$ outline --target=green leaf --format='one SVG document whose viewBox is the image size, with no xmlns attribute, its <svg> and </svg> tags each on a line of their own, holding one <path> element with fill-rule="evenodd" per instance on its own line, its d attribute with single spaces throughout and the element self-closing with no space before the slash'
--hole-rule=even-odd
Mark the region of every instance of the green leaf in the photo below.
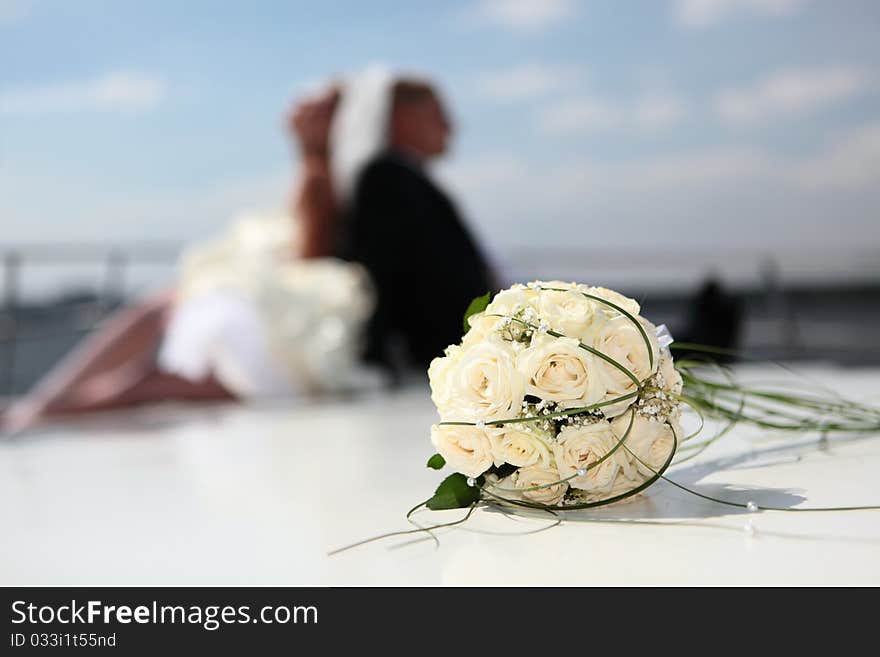
<svg viewBox="0 0 880 657">
<path fill-rule="evenodd" d="M 463 323 L 464 332 L 467 333 L 470 328 L 469 319 L 472 315 L 485 311 L 491 300 L 491 292 L 487 292 L 487 293 L 472 300 L 464 314 Z"/>
<path fill-rule="evenodd" d="M 426 507 L 432 510 L 440 510 L 462 508 L 468 507 L 479 500 L 480 490 L 478 486 L 469 486 L 466 477 L 459 473 L 454 473 L 446 478 L 437 488 L 433 497 L 426 502 Z"/>
<path fill-rule="evenodd" d="M 445 466 L 446 462 L 444 458 L 439 454 L 435 454 L 431 456 L 427 462 L 427 467 L 436 470 L 440 470 Z"/>
</svg>

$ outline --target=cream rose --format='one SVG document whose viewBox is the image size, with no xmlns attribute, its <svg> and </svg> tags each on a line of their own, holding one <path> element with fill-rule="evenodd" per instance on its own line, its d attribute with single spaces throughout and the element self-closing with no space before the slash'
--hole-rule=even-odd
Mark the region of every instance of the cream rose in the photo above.
<svg viewBox="0 0 880 657">
<path fill-rule="evenodd" d="M 538 300 L 538 311 L 541 318 L 553 329 L 569 337 L 585 340 L 591 333 L 596 312 L 595 302 L 585 296 L 579 291 L 570 289 L 565 291 L 549 290 L 542 291 Z"/>
<path fill-rule="evenodd" d="M 478 477 L 493 465 L 492 447 L 486 428 L 464 425 L 433 425 L 431 431 L 431 441 L 438 453 L 443 457 L 453 470 L 469 477 Z"/>
<path fill-rule="evenodd" d="M 496 317 L 488 316 L 485 311 L 473 315 L 468 318 L 468 322 L 470 327 L 468 331 L 464 336 L 461 343 L 464 348 L 478 343 L 488 339 L 496 330 L 501 320 Z"/>
<path fill-rule="evenodd" d="M 644 337 L 641 332 L 628 318 L 619 317 L 605 322 L 598 331 L 592 346 L 619 363 L 641 381 L 648 377 L 656 371 L 660 356 L 659 347 L 651 330 L 645 329 L 653 356 L 653 366 Z M 624 372 L 602 359 L 602 366 L 614 391 L 626 391 L 635 387 L 635 383 Z"/>
<path fill-rule="evenodd" d="M 484 330 L 489 329 L 497 332 L 509 341 L 513 341 L 512 346 L 516 349 L 521 349 L 524 336 L 530 331 L 528 324 L 537 324 L 539 320 L 537 306 L 539 291 L 519 285 L 497 294 L 487 308 L 484 315 L 479 321 Z"/>
<path fill-rule="evenodd" d="M 574 282 L 569 282 L 558 280 L 552 280 L 550 281 L 534 281 L 532 284 L 540 288 L 551 288 L 574 289 L 578 288 L 578 284 Z"/>
<path fill-rule="evenodd" d="M 603 420 L 591 424 L 564 427 L 557 437 L 557 442 L 554 446 L 554 455 L 558 470 L 566 477 L 574 474 L 579 470 L 585 469 L 586 473 L 568 481 L 572 488 L 595 492 L 603 492 L 611 490 L 621 465 L 623 447 L 618 448 L 613 454 L 598 465 L 589 467 L 610 453 L 618 442 L 608 422 Z"/>
<path fill-rule="evenodd" d="M 631 479 L 618 475 L 612 488 L 601 495 L 602 499 L 606 499 L 616 497 L 632 491 L 645 481 L 641 478 L 635 481 Z M 637 494 L 614 503 L 619 504 L 626 502 L 633 501 L 639 498 Z M 600 496 L 594 496 L 593 499 L 600 500 Z"/>
<path fill-rule="evenodd" d="M 504 419 L 519 416 L 524 394 L 524 378 L 515 366 L 515 354 L 509 344 L 500 339 L 492 338 L 454 352 L 452 365 L 439 365 L 434 368 L 435 379 L 432 379 L 432 396 L 443 419 L 468 421 Z"/>
<path fill-rule="evenodd" d="M 559 481 L 563 478 L 556 469 L 539 466 L 532 466 L 527 468 L 522 468 L 503 481 L 512 484 L 521 498 L 529 501 L 547 505 L 554 505 L 559 503 L 568 489 L 568 484 Z M 507 497 L 507 493 L 499 490 L 498 494 L 502 497 Z M 506 483 L 502 483 L 502 487 L 506 487 Z"/>
<path fill-rule="evenodd" d="M 544 467 L 549 467 L 550 460 L 549 436 L 535 429 L 527 430 L 517 423 L 498 429 L 490 429 L 489 435 L 492 446 L 495 466 L 499 466 L 505 463 L 518 467 L 527 467 L 539 464 Z"/>
<path fill-rule="evenodd" d="M 510 316 L 523 309 L 530 308 L 537 311 L 537 303 L 539 296 L 539 291 L 521 285 L 517 285 L 502 291 L 495 295 L 485 311 L 487 315 L 495 315 Z"/>
<path fill-rule="evenodd" d="M 627 478 L 619 474 L 615 479 L 613 486 L 610 489 L 599 492 L 591 491 L 580 491 L 580 495 L 576 501 L 579 502 L 593 502 L 604 501 L 628 493 L 643 483 L 644 479 L 640 479 L 636 481 Z M 638 494 L 635 494 L 613 503 L 617 505 L 629 502 L 638 499 Z"/>
<path fill-rule="evenodd" d="M 659 358 L 659 349 L 652 327 L 646 326 L 645 330 L 653 357 L 653 366 L 644 337 L 639 330 L 628 318 L 620 316 L 606 321 L 597 332 L 592 346 L 618 363 L 635 376 L 639 381 L 643 381 L 657 370 Z M 636 391 L 636 384 L 625 372 L 603 359 L 596 358 L 605 382 L 604 402 Z M 633 398 L 601 408 L 607 417 L 616 417 L 625 411 L 633 401 Z"/>
<path fill-rule="evenodd" d="M 680 438 L 680 430 L 675 423 L 671 425 L 637 414 L 633 419 L 633 425 L 625 444 L 630 461 L 643 477 L 648 478 L 654 475 L 665 463 L 669 457 L 674 447 L 673 430 Z M 619 438 L 627 431 L 630 415 L 619 416 L 611 424 L 614 434 Z"/>
<path fill-rule="evenodd" d="M 682 391 L 683 383 L 680 373 L 675 369 L 673 360 L 667 351 L 660 356 L 659 371 L 663 378 L 664 382 L 664 389 L 679 395 Z"/>
<path fill-rule="evenodd" d="M 605 393 L 605 387 L 595 357 L 586 350 L 579 346 L 578 340 L 571 338 L 557 338 L 539 334 L 533 338 L 531 346 L 519 353 L 517 357 L 517 367 L 524 377 L 526 394 L 530 394 L 545 400 L 555 401 L 568 408 L 591 405 L 599 401 Z"/>
<path fill-rule="evenodd" d="M 456 344 L 446 348 L 445 356 L 435 358 L 431 361 L 428 371 L 429 382 L 431 389 L 431 398 L 442 417 L 442 409 L 446 409 L 451 407 L 454 394 L 454 385 L 451 374 L 458 360 L 462 348 Z"/>
<path fill-rule="evenodd" d="M 640 312 L 640 306 L 636 301 L 617 292 L 603 287 L 589 287 L 583 290 L 587 293 L 601 298 L 612 303 L 630 313 L 632 315 L 637 317 Z M 601 302 L 597 302 L 605 314 L 612 317 L 621 316 L 619 312 L 610 306 Z"/>
</svg>

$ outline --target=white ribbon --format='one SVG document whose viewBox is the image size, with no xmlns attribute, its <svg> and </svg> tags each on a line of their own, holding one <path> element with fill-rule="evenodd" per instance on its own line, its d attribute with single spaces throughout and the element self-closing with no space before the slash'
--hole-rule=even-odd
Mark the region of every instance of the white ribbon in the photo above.
<svg viewBox="0 0 880 657">
<path fill-rule="evenodd" d="M 674 342 L 674 339 L 670 332 L 665 324 L 662 324 L 656 327 L 656 336 L 659 344 L 661 348 L 666 348 Z"/>
</svg>

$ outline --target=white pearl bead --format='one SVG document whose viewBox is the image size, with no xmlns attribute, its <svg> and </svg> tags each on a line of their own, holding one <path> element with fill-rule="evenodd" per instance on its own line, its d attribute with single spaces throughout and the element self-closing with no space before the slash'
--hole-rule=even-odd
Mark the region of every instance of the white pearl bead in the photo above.
<svg viewBox="0 0 880 657">
<path fill-rule="evenodd" d="M 753 501 L 749 501 L 746 506 L 746 507 L 749 512 L 755 512 L 759 510 L 759 508 L 757 504 Z"/>
<path fill-rule="evenodd" d="M 583 477 L 581 476 L 585 476 L 587 473 L 587 469 L 585 468 L 579 468 L 577 471 L 577 475 Z"/>
<path fill-rule="evenodd" d="M 466 482 L 468 486 L 473 487 L 476 485 L 476 482 L 474 478 L 470 477 L 468 478 L 467 478 Z"/>
<path fill-rule="evenodd" d="M 475 424 L 477 428 L 484 428 L 485 426 L 485 421 L 483 420 L 477 420 Z"/>
</svg>

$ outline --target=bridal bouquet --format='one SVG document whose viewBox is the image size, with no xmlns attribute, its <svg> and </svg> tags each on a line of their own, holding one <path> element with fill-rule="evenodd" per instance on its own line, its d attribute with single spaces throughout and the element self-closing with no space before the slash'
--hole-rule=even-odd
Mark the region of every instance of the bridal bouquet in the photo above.
<svg viewBox="0 0 880 657">
<path fill-rule="evenodd" d="M 788 432 L 799 438 L 814 431 L 824 440 L 833 434 L 870 435 L 880 434 L 880 408 L 847 399 L 812 382 L 803 391 L 794 386 L 770 387 L 739 383 L 734 372 L 711 359 L 712 354 L 735 354 L 706 346 L 675 343 L 664 326 L 655 326 L 640 315 L 639 303 L 607 288 L 557 282 L 534 282 L 475 299 L 465 313 L 462 343 L 448 347 L 429 367 L 432 396 L 441 420 L 431 428 L 431 441 L 437 451 L 426 464 L 437 471 L 448 465 L 454 472 L 443 480 L 432 497 L 411 508 L 406 517 L 415 528 L 378 535 L 330 552 L 334 554 L 377 540 L 425 532 L 437 541 L 432 531 L 465 523 L 480 504 L 499 504 L 547 511 L 561 522 L 562 512 L 593 508 L 630 499 L 660 480 L 703 500 L 753 513 L 760 511 L 792 512 L 880 510 L 880 505 L 825 507 L 769 507 L 752 500 L 724 499 L 686 486 L 666 474 L 670 466 L 694 458 L 742 422 L 771 432 Z M 423 507 L 433 510 L 469 508 L 465 517 L 425 527 L 411 518 Z M 697 428 L 684 436 L 680 424 L 683 409 L 699 420 Z M 674 363 L 669 346 L 689 354 Z M 707 420 L 713 421 L 715 431 L 702 436 Z"/>
<path fill-rule="evenodd" d="M 495 295 L 475 300 L 465 319 L 465 334 L 460 345 L 449 346 L 444 356 L 434 360 L 429 369 L 432 397 L 442 420 L 431 428 L 431 440 L 438 453 L 429 463 L 432 468 L 448 464 L 456 472 L 427 504 L 434 509 L 464 506 L 478 498 L 478 488 L 490 499 L 530 506 L 572 508 L 625 499 L 651 484 L 671 460 L 682 434 L 679 425 L 682 382 L 668 349 L 670 334 L 641 317 L 638 303 L 609 289 L 552 282 L 516 285 Z"/>
<path fill-rule="evenodd" d="M 476 506 L 476 502 L 497 503 L 554 511 L 591 508 L 630 499 L 661 478 L 686 492 L 720 504 L 758 511 L 756 502 L 719 499 L 673 481 L 664 474 L 679 454 L 678 463 L 693 458 L 741 422 L 776 432 L 873 434 L 880 431 L 880 409 L 841 398 L 834 391 L 755 388 L 738 383 L 733 374 L 710 359 L 691 358 L 674 364 L 669 348 L 673 341 L 667 330 L 641 317 L 639 303 L 612 290 L 573 283 L 534 282 L 475 299 L 466 313 L 463 340 L 433 361 L 429 369 L 432 396 L 441 420 L 431 428 L 431 440 L 437 452 L 427 466 L 438 470 L 448 464 L 455 472 L 443 481 L 433 496 L 420 505 L 435 510 Z M 700 420 L 697 430 L 684 436 L 679 424 L 684 406 Z M 707 418 L 719 422 L 714 434 L 695 444 L 684 444 L 700 435 Z M 677 345 L 691 352 L 713 353 L 713 349 L 694 345 Z M 782 509 L 760 506 L 762 510 L 807 511 L 811 508 Z M 717 369 L 722 378 L 706 376 L 705 369 Z M 877 508 L 872 506 L 821 509 L 842 510 Z"/>
<path fill-rule="evenodd" d="M 809 383 L 806 392 L 789 385 L 778 388 L 740 384 L 734 372 L 712 360 L 711 355 L 729 352 L 699 345 L 675 343 L 664 326 L 655 326 L 640 315 L 639 303 L 607 288 L 557 282 L 534 282 L 475 299 L 465 313 L 462 343 L 448 347 L 429 367 L 432 396 L 441 420 L 431 428 L 431 441 L 437 451 L 426 464 L 436 471 L 448 466 L 455 471 L 441 482 L 433 496 L 411 508 L 406 517 L 416 528 L 377 535 L 330 552 L 334 554 L 385 538 L 427 533 L 439 544 L 433 530 L 464 524 L 480 504 L 499 504 L 547 511 L 562 522 L 560 512 L 594 508 L 630 499 L 660 480 L 706 501 L 752 513 L 760 511 L 793 512 L 880 510 L 880 505 L 825 507 L 785 507 L 760 505 L 754 500 L 723 499 L 685 486 L 666 475 L 669 466 L 694 458 L 741 423 L 798 436 L 814 431 L 824 439 L 833 434 L 866 435 L 880 434 L 880 410 Z M 423 507 L 433 510 L 469 508 L 465 517 L 425 527 L 411 518 Z M 684 436 L 679 424 L 684 409 L 700 420 L 696 429 Z M 692 355 L 673 362 L 670 345 Z M 701 436 L 707 420 L 713 420 L 716 428 L 709 436 Z"/>
</svg>

